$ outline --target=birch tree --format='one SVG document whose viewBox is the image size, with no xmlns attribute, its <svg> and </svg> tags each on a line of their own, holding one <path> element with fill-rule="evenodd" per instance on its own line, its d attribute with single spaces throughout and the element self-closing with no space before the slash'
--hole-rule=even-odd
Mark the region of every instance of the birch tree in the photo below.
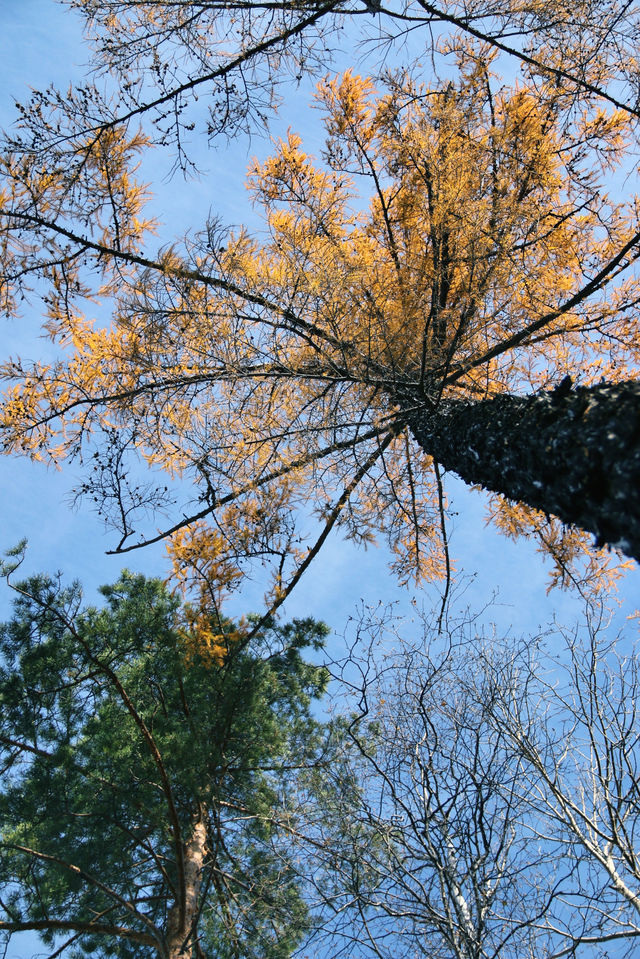
<svg viewBox="0 0 640 959">
<path fill-rule="evenodd" d="M 577 866 L 566 896 L 567 912 L 553 923 L 567 941 L 566 955 L 573 954 L 581 943 L 609 942 L 619 955 L 633 955 L 640 932 L 640 872 L 638 820 L 639 725 L 637 704 L 640 664 L 630 636 L 608 638 L 603 610 L 590 611 L 585 623 L 571 631 L 557 629 L 561 652 L 542 670 L 536 662 L 527 677 L 503 687 L 491 707 L 492 722 L 507 735 L 522 764 L 521 794 L 527 794 L 532 817 L 544 821 L 548 835 L 558 844 L 559 854 L 571 858 Z M 523 697 L 523 682 L 529 687 Z"/>
<path fill-rule="evenodd" d="M 352 650 L 340 673 L 347 711 L 341 722 L 343 763 L 334 763 L 328 773 L 353 799 L 340 808 L 341 840 L 338 848 L 331 841 L 331 806 L 326 817 L 326 860 L 341 893 L 329 928 L 333 955 L 436 957 L 440 959 L 488 959 L 492 957 L 634 956 L 640 934 L 638 887 L 638 656 L 607 638 L 606 624 L 589 614 L 587 623 L 567 634 L 555 626 L 542 635 L 521 640 L 479 635 L 474 618 L 451 619 L 438 637 L 434 622 L 414 620 L 412 627 L 362 621 Z"/>
</svg>

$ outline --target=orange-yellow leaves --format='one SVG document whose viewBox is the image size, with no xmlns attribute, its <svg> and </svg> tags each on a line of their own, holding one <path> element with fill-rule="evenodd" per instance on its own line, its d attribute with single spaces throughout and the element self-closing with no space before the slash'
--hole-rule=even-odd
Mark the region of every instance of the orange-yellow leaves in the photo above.
<svg viewBox="0 0 640 959">
<path fill-rule="evenodd" d="M 174 534 L 168 547 L 172 562 L 176 583 L 186 597 L 195 589 L 202 590 L 216 589 L 219 597 L 225 592 L 232 589 L 239 577 L 239 570 L 225 555 L 223 535 L 203 523 L 194 524 L 187 530 L 180 530 Z"/>
<path fill-rule="evenodd" d="M 34 292 L 42 297 L 48 317 L 48 330 L 56 336 L 80 302 L 85 309 L 87 300 L 99 293 L 114 295 L 127 275 L 132 276 L 130 256 L 138 254 L 145 236 L 154 229 L 154 222 L 142 215 L 148 192 L 136 179 L 138 157 L 151 143 L 141 131 L 130 132 L 122 123 L 96 128 L 91 119 L 103 104 L 95 91 L 80 93 L 69 91 L 67 103 L 52 91 L 34 95 L 36 117 L 45 133 L 35 138 L 31 125 L 35 121 L 26 110 L 22 110 L 24 135 L 18 134 L 0 159 L 3 188 L 0 198 L 0 224 L 2 265 L 0 291 L 5 311 L 14 313 L 23 295 Z M 95 276 L 100 276 L 101 284 L 96 289 Z"/>
<path fill-rule="evenodd" d="M 225 554 L 223 535 L 201 523 L 174 534 L 168 547 L 173 573 L 172 579 L 186 602 L 183 606 L 185 623 L 181 631 L 187 664 L 195 659 L 207 666 L 222 665 L 231 648 L 241 637 L 242 624 L 239 630 L 231 630 L 221 616 L 221 607 L 225 597 L 241 576 L 239 568 Z"/>
<path fill-rule="evenodd" d="M 329 136 L 328 149 L 330 155 L 336 141 L 344 139 L 347 143 L 355 135 L 363 148 L 367 147 L 378 133 L 376 119 L 375 86 L 369 78 L 355 75 L 349 69 L 342 76 L 332 79 L 327 77 L 319 85 L 316 100 L 325 107 L 326 113 L 325 125 Z"/>
<path fill-rule="evenodd" d="M 578 529 L 568 529 L 554 517 L 550 518 L 524 504 L 511 502 L 501 497 L 493 497 L 491 502 L 490 517 L 498 529 L 511 539 L 522 537 L 535 539 L 538 551 L 551 560 L 552 565 L 547 592 L 555 587 L 578 588 L 583 596 L 590 598 L 604 590 L 611 595 L 624 570 L 633 567 L 632 561 L 620 562 L 606 549 L 595 550 L 591 543 L 591 536 Z"/>
<path fill-rule="evenodd" d="M 547 388 L 578 367 L 583 382 L 628 376 L 640 360 L 633 309 L 638 297 L 636 280 L 615 276 L 604 294 L 571 301 L 638 228 L 639 210 L 614 204 L 597 185 L 605 166 L 621 155 L 626 134 L 619 114 L 587 107 L 578 115 L 574 97 L 560 86 L 532 75 L 512 89 L 495 87 L 487 52 L 464 49 L 458 78 L 426 88 L 402 76 L 378 93 L 371 81 L 351 73 L 321 82 L 316 101 L 326 113 L 327 141 L 323 157 L 311 157 L 294 131 L 275 143 L 272 156 L 251 168 L 249 186 L 266 228 L 256 239 L 243 230 L 223 235 L 217 227 L 140 263 L 124 255 L 141 241 L 143 191 L 135 185 L 133 157 L 145 143 L 116 129 L 93 142 L 77 140 L 86 157 L 86 187 L 96 194 L 92 237 L 110 251 L 83 250 L 81 237 L 62 266 L 46 267 L 35 250 L 44 238 L 47 258 L 62 246 L 49 225 L 4 257 L 17 275 L 24 256 L 47 286 L 47 330 L 67 354 L 58 364 L 5 368 L 10 387 L 3 411 L 6 442 L 33 455 L 76 453 L 91 430 L 121 430 L 145 466 L 193 484 L 193 499 L 166 526 L 176 531 L 169 546 L 177 582 L 195 601 L 189 641 L 219 657 L 221 629 L 211 617 L 251 560 L 272 567 L 270 601 L 277 603 L 334 526 L 361 544 L 385 535 L 400 579 L 443 576 L 447 566 L 439 531 L 445 500 L 430 459 L 415 447 L 401 425 L 407 395 L 435 405 L 453 399 L 480 400 L 500 392 Z M 535 534 L 556 563 L 558 584 L 577 575 L 586 542 L 525 511 L 502 504 L 493 519 L 509 535 Z M 44 210 L 78 218 L 81 193 L 67 203 L 64 171 L 27 163 L 25 175 L 14 158 L 6 204 L 25 203 L 27 181 Z M 93 325 L 78 304 L 96 292 L 113 300 L 112 327 Z M 105 275 L 97 292 L 77 264 L 89 256 Z M 314 539 L 298 532 L 302 513 L 318 522 Z"/>
<path fill-rule="evenodd" d="M 616 166 L 620 161 L 629 144 L 630 135 L 628 114 L 620 110 L 607 111 L 601 108 L 586 112 L 582 116 L 579 129 L 583 143 L 590 151 L 599 157 L 602 170 L 609 170 Z"/>
<path fill-rule="evenodd" d="M 205 610 L 199 610 L 192 607 L 187 604 L 184 608 L 184 626 L 178 628 L 178 632 L 182 641 L 185 663 L 187 667 L 195 663 L 206 668 L 222 666 L 235 645 L 243 638 L 243 633 L 239 630 L 227 628 L 226 623 L 216 624 L 210 613 Z"/>
</svg>

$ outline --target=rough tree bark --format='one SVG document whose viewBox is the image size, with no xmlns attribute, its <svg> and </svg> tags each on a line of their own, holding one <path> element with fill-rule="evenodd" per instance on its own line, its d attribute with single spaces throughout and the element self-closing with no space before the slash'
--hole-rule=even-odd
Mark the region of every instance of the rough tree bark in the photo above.
<svg viewBox="0 0 640 959">
<path fill-rule="evenodd" d="M 166 959 L 189 959 L 193 955 L 194 945 L 192 936 L 199 905 L 199 894 L 207 840 L 207 812 L 205 806 L 200 806 L 194 819 L 193 832 L 189 840 L 185 843 L 183 852 L 184 868 L 184 886 L 168 913 L 166 931 Z"/>
<path fill-rule="evenodd" d="M 481 403 L 445 400 L 436 407 L 427 407 L 422 399 L 413 406 L 405 393 L 402 403 L 405 418 L 418 444 L 444 468 L 459 475 L 465 481 L 519 501 L 593 533 L 598 545 L 609 545 L 640 561 L 640 383 L 634 381 L 573 388 L 568 377 L 557 390 L 525 396 L 502 395 Z"/>
</svg>

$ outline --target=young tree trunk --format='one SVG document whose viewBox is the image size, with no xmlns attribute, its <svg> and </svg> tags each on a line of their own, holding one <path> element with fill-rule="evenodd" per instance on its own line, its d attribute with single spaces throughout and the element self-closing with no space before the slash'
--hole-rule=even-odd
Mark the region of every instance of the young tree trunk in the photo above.
<svg viewBox="0 0 640 959">
<path fill-rule="evenodd" d="M 443 401 L 436 410 L 427 408 L 422 399 L 411 407 L 412 398 L 404 394 L 402 404 L 409 427 L 420 446 L 444 468 L 458 474 L 466 482 L 504 495 L 594 533 L 598 545 L 607 544 L 640 561 L 640 384 L 636 381 L 572 389 L 568 378 L 556 390 L 527 396 L 501 395 L 484 402 Z"/>
<path fill-rule="evenodd" d="M 168 913 L 166 929 L 166 951 L 164 959 L 189 959 L 193 954 L 194 943 L 192 937 L 192 932 L 199 907 L 199 893 L 206 848 L 207 834 L 206 809 L 200 806 L 194 819 L 192 836 L 184 846 L 184 902 L 180 895 Z"/>
</svg>

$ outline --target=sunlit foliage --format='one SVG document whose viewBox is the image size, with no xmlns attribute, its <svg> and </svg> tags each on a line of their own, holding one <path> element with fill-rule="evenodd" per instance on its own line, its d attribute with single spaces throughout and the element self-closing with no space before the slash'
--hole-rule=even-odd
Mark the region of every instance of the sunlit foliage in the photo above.
<svg viewBox="0 0 640 959">
<path fill-rule="evenodd" d="M 618 74 L 603 54 L 578 81 L 525 59 L 518 82 L 507 87 L 496 73 L 499 44 L 457 37 L 439 48 L 455 65 L 450 78 L 424 83 L 410 70 L 376 82 L 352 72 L 320 82 L 316 99 L 327 129 L 324 156 L 312 157 L 295 131 L 275 143 L 272 157 L 252 167 L 248 183 L 265 231 L 228 233 L 216 223 L 154 256 L 145 251 L 151 224 L 143 216 L 144 189 L 135 179 L 136 154 L 147 145 L 146 134 L 125 132 L 148 107 L 120 122 L 96 93 L 81 95 L 24 108 L 23 132 L 7 144 L 2 212 L 5 309 L 12 311 L 30 286 L 45 296 L 47 332 L 67 353 L 53 364 L 9 362 L 2 368 L 9 385 L 3 409 L 5 448 L 43 459 L 83 458 L 91 467 L 81 489 L 120 531 L 119 550 L 166 537 L 184 587 L 218 581 L 223 590 L 234 587 L 247 563 L 263 562 L 273 569 L 269 603 L 279 605 L 336 525 L 358 543 L 386 536 L 399 578 L 444 577 L 450 569 L 444 527 L 447 503 L 440 471 L 408 431 L 411 409 L 457 397 L 476 402 L 503 392 L 543 391 L 577 370 L 581 384 L 630 379 L 637 369 L 636 281 L 629 270 L 639 240 L 636 198 L 620 203 L 606 191 L 607 177 L 625 158 L 633 140 L 632 111 L 605 93 Z M 554 581 L 592 588 L 611 579 L 589 552 L 590 537 L 529 509 L 495 500 L 494 521 L 509 535 L 534 535 L 555 563 Z M 120 57 L 129 15 L 165 30 L 162 9 L 116 4 L 102 25 Z M 88 296 L 107 298 L 114 318 L 108 328 L 91 320 Z M 146 512 L 170 515 L 157 533 L 140 528 Z M 45 163 L 35 135 L 44 127 L 55 162 Z M 197 497 L 175 510 L 187 480 Z M 312 512 L 317 526 L 302 530 L 299 515 Z M 149 468 L 180 482 L 149 480 Z M 541 14 L 530 5 L 518 13 L 532 21 Z M 91 111 L 114 118 L 92 126 Z M 130 457 L 143 463 L 140 482 Z"/>
</svg>

